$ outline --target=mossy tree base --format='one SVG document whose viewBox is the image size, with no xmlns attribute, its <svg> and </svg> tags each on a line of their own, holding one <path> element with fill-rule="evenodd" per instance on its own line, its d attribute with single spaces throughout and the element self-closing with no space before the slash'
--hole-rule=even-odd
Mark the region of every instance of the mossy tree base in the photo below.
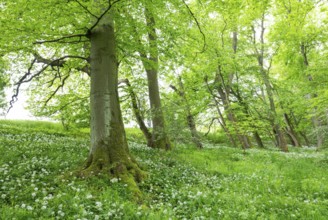
<svg viewBox="0 0 328 220">
<path fill-rule="evenodd" d="M 162 137 L 156 140 L 153 140 L 151 144 L 152 149 L 153 148 L 166 150 L 169 151 L 167 150 L 172 150 L 172 146 L 170 140 L 165 136 L 166 137 Z"/>
<path fill-rule="evenodd" d="M 83 169 L 79 171 L 78 175 L 81 177 L 86 178 L 94 176 L 102 175 L 110 179 L 115 178 L 121 179 L 122 183 L 127 184 L 129 190 L 137 201 L 140 201 L 142 198 L 142 194 L 137 184 L 147 177 L 144 171 L 143 172 L 135 160 L 131 155 L 122 148 L 117 148 L 122 150 L 119 152 L 113 153 L 113 149 L 109 151 L 109 145 L 101 142 L 89 156 Z"/>
</svg>

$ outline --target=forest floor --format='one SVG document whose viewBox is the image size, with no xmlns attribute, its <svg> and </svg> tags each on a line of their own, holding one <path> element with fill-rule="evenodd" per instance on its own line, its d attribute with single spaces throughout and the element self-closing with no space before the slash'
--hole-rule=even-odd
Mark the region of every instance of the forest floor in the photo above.
<svg viewBox="0 0 328 220">
<path fill-rule="evenodd" d="M 59 124 L 40 122 L 8 121 L 0 120 L 0 219 L 144 219 L 327 219 L 328 213 L 328 150 L 318 151 L 312 148 L 291 148 L 291 153 L 284 153 L 272 148 L 264 150 L 252 149 L 244 152 L 240 149 L 207 143 L 202 151 L 185 144 L 179 144 L 170 153 L 147 148 L 138 137 L 135 130 L 131 129 L 127 131 L 131 152 L 148 174 L 148 178 L 139 185 L 145 199 L 140 203 L 133 202 L 129 193 L 119 179 L 107 179 L 94 177 L 89 179 L 79 179 L 69 175 L 83 165 L 88 153 L 89 139 L 87 132 L 64 132 Z"/>
</svg>

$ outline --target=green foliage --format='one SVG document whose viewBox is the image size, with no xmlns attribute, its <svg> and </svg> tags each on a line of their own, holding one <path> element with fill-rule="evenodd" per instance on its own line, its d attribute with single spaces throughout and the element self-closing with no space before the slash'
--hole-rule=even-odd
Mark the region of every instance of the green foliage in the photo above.
<svg viewBox="0 0 328 220">
<path fill-rule="evenodd" d="M 5 89 L 8 84 L 9 78 L 5 72 L 6 66 L 4 61 L 0 55 L 0 115 L 5 108 L 7 106 L 6 99 Z"/>
<path fill-rule="evenodd" d="M 211 132 L 206 135 L 206 140 L 213 144 L 216 144 L 221 145 L 229 143 L 229 142 L 226 136 L 222 130 L 218 130 L 218 131 Z"/>
<path fill-rule="evenodd" d="M 149 173 L 149 177 L 139 186 L 143 192 L 143 204 L 136 204 L 130 200 L 131 196 L 119 179 L 108 180 L 98 177 L 85 180 L 70 176 L 72 171 L 82 164 L 88 152 L 89 139 L 87 134 L 79 137 L 73 136 L 63 130 L 64 136 L 56 135 L 61 129 L 59 124 L 40 122 L 25 122 L 1 121 L 0 126 L 0 164 L 0 179 L 1 183 L 0 196 L 0 219 L 48 219 L 70 219 L 74 218 L 99 219 L 225 219 L 325 219 L 327 211 L 328 187 L 327 164 L 327 151 L 318 152 L 311 148 L 292 148 L 290 153 L 286 154 L 273 150 L 248 150 L 245 154 L 239 150 L 218 145 L 206 144 L 205 149 L 200 151 L 189 145 L 178 145 L 171 153 L 149 148 L 137 142 L 130 142 L 130 149 L 138 161 Z M 128 137 L 136 136 L 137 130 L 128 129 Z"/>
<path fill-rule="evenodd" d="M 31 85 L 29 89 L 29 93 L 28 108 L 34 116 L 41 117 L 47 117 L 53 120 L 61 122 L 65 129 L 71 129 L 75 127 L 81 128 L 90 126 L 90 109 L 89 104 L 90 102 L 88 92 L 89 94 L 89 76 L 76 72 L 71 74 L 71 76 L 65 82 L 64 88 L 57 92 L 55 96 L 51 96 L 61 82 L 57 81 L 50 86 L 45 82 L 51 80 L 51 75 L 45 75 Z"/>
</svg>

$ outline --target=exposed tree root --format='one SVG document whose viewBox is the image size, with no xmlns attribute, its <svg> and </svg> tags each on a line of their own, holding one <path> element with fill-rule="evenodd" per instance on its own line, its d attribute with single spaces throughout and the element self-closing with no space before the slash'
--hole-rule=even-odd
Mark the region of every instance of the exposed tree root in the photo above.
<svg viewBox="0 0 328 220">
<path fill-rule="evenodd" d="M 142 194 L 137 184 L 146 178 L 146 173 L 141 170 L 134 158 L 130 157 L 128 152 L 124 152 L 124 154 L 120 156 L 116 155 L 116 157 L 109 153 L 107 147 L 101 148 L 92 154 L 90 154 L 84 168 L 77 173 L 78 177 L 88 178 L 94 176 L 102 175 L 110 179 L 115 178 L 121 179 L 122 183 L 127 184 L 129 190 L 132 194 L 135 200 L 139 202 L 142 198 Z M 108 155 L 112 155 L 111 157 Z"/>
</svg>

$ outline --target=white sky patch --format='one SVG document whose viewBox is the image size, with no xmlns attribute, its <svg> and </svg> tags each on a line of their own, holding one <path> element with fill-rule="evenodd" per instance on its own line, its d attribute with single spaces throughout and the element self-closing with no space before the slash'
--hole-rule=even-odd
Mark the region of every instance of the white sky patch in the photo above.
<svg viewBox="0 0 328 220">
<path fill-rule="evenodd" d="M 1 118 L 5 119 L 9 119 L 26 120 L 35 120 L 35 116 L 34 118 L 29 111 L 25 109 L 26 103 L 26 98 L 25 96 L 23 100 L 21 95 L 18 101 L 17 101 L 6 115 Z"/>
<path fill-rule="evenodd" d="M 7 119 L 26 120 L 36 120 L 36 119 L 26 108 L 27 104 L 27 100 L 28 98 L 26 93 L 24 89 L 21 89 L 18 99 L 13 105 L 13 106 L 8 113 L 3 116 L 0 116 L 1 119 Z M 8 103 L 11 99 L 12 94 L 13 96 L 13 92 L 12 90 L 8 90 L 6 91 L 7 97 L 7 101 Z"/>
</svg>

